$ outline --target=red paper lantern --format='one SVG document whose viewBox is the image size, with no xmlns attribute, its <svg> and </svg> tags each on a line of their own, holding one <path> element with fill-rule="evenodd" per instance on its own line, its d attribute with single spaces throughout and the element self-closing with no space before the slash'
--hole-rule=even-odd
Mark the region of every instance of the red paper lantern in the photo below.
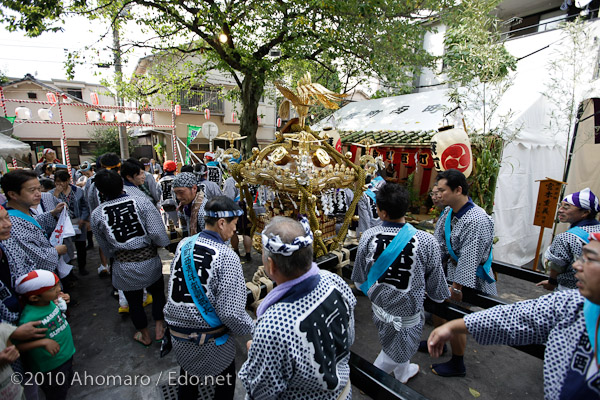
<svg viewBox="0 0 600 400">
<path fill-rule="evenodd" d="M 232 112 L 232 122 L 236 122 L 236 116 L 235 112 Z"/>
<path fill-rule="evenodd" d="M 281 118 L 277 118 L 276 126 L 279 128 L 280 127 L 281 127 L 282 122 Z"/>
<path fill-rule="evenodd" d="M 97 105 L 99 105 L 99 98 L 97 93 L 93 92 L 90 95 L 92 103 L 92 104 Z"/>
<path fill-rule="evenodd" d="M 53 103 L 57 103 L 57 98 L 55 94 L 56 93 L 51 92 L 47 92 L 46 97 L 47 95 L 48 102 Z"/>
<path fill-rule="evenodd" d="M 206 120 L 209 120 L 211 116 L 210 111 L 210 109 L 206 108 L 204 111 L 204 115 Z"/>
<path fill-rule="evenodd" d="M 181 105 L 178 104 L 174 106 L 174 111 L 177 116 L 181 115 Z"/>
</svg>

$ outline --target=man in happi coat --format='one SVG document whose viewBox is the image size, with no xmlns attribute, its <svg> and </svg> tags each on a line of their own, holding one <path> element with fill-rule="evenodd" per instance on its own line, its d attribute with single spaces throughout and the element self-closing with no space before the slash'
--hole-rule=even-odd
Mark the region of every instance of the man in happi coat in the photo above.
<svg viewBox="0 0 600 400">
<path fill-rule="evenodd" d="M 495 281 L 491 267 L 492 259 L 492 248 L 494 232 L 494 224 L 492 218 L 480 207 L 474 204 L 468 195 L 468 185 L 465 175 L 457 170 L 451 169 L 441 172 L 437 177 L 437 186 L 442 203 L 447 206 L 438 221 L 434 235 L 440 244 L 447 271 L 447 279 L 451 282 L 451 301 L 462 303 L 462 286 L 478 290 L 484 293 L 493 295 L 497 294 Z M 452 357 L 449 362 L 432 365 L 432 371 L 438 375 L 446 377 L 455 376 L 465 376 L 466 370 L 463 359 L 466 346 L 466 335 L 456 335 L 451 342 L 452 348 Z M 437 324 L 445 321 L 438 319 Z M 462 306 L 469 307 L 464 302 Z"/>
<path fill-rule="evenodd" d="M 204 230 L 205 208 L 207 201 L 205 194 L 198 184 L 196 176 L 192 173 L 188 172 L 182 172 L 173 179 L 171 186 L 174 194 L 179 202 L 178 208 L 180 219 L 183 225 L 189 233 L 190 236 Z"/>
<path fill-rule="evenodd" d="M 245 200 L 241 198 L 240 190 L 235 180 L 231 175 L 224 181 L 223 194 L 224 195 L 233 200 L 240 206 L 244 214 L 238 218 L 236 235 L 233 235 L 231 241 L 232 246 L 235 252 L 239 255 L 239 240 L 238 235 L 242 235 L 243 239 L 243 244 L 245 252 L 245 262 L 252 262 L 251 254 L 252 244 L 252 238 L 250 237 L 251 227 L 251 223 L 247 214 L 247 208 Z M 241 160 L 241 156 L 238 158 L 229 160 L 230 165 L 233 163 L 238 164 Z"/>
<path fill-rule="evenodd" d="M 372 300 L 373 320 L 378 330 L 382 350 L 373 364 L 387 373 L 394 372 L 395 378 L 404 384 L 419 372 L 419 365 L 409 363 L 410 359 L 417 351 L 425 318 L 422 312 L 425 293 L 434 301 L 441 302 L 450 296 L 441 262 L 439 244 L 431 234 L 417 230 L 411 225 L 406 223 L 404 217 L 409 204 L 409 194 L 401 185 L 387 182 L 377 193 L 377 204 L 378 212 L 383 224 L 366 231 L 361 237 L 352 274 L 352 281 Z"/>
<path fill-rule="evenodd" d="M 31 208 L 37 207 L 41 198 L 41 190 L 39 181 L 35 172 L 26 170 L 14 170 L 2 176 L 2 188 L 8 200 L 6 206 L 12 224 L 11 237 L 2 243 L 9 253 L 16 254 L 20 251 L 26 257 L 19 257 L 16 261 L 14 272 L 17 276 L 27 273 L 33 269 L 43 269 L 53 272 L 57 272 L 60 255 L 66 254 L 68 248 L 64 245 L 53 246 L 47 236 L 52 233 L 57 224 L 57 219 L 66 203 L 59 203 L 53 210 L 37 215 L 32 215 Z"/>
<path fill-rule="evenodd" d="M 358 202 L 356 212 L 359 218 L 356 233 L 358 237 L 367 230 L 373 227 L 381 225 L 382 222 L 377 214 L 376 197 L 376 193 L 386 182 L 381 176 L 377 175 L 371 181 L 371 176 L 369 175 L 366 180 L 367 188 L 362 194 Z"/>
<path fill-rule="evenodd" d="M 165 314 L 177 360 L 181 368 L 179 380 L 178 398 L 194 400 L 198 398 L 198 383 L 206 380 L 193 378 L 213 377 L 216 384 L 215 399 L 233 399 L 235 388 L 235 342 L 230 335 L 247 335 L 251 333 L 254 323 L 245 310 L 247 291 L 240 261 L 238 257 L 226 242 L 235 234 L 237 219 L 243 214 L 237 204 L 227 197 L 221 196 L 213 199 L 206 204 L 205 229 L 181 242 L 172 261 Z"/>
<path fill-rule="evenodd" d="M 429 352 L 435 358 L 441 354 L 444 343 L 455 336 L 470 333 L 477 342 L 484 345 L 501 344 L 516 346 L 532 344 L 545 344 L 544 365 L 544 389 L 545 399 L 600 399 L 600 371 L 598 358 L 600 315 L 600 233 L 594 232 L 588 236 L 589 243 L 583 247 L 582 256 L 573 264 L 578 290 L 558 291 L 539 298 L 496 307 L 467 315 L 463 318 L 454 320 L 434 330 L 428 340 Z"/>
<path fill-rule="evenodd" d="M 92 212 L 91 220 L 93 233 L 107 258 L 114 257 L 112 268 L 112 283 L 115 288 L 123 291 L 129 305 L 129 312 L 133 323 L 137 331 L 133 339 L 146 346 L 152 343 L 143 306 L 143 289 L 146 288 L 153 295 L 152 313 L 156 327 L 156 340 L 162 339 L 164 332 L 164 321 L 163 308 L 165 303 L 164 286 L 162 271 L 162 263 L 157 251 L 158 247 L 164 247 L 170 243 L 159 213 L 150 200 L 141 197 L 129 195 L 123 192 L 123 179 L 115 171 L 101 170 L 94 176 L 97 189 L 107 199 Z"/>
<path fill-rule="evenodd" d="M 581 191 L 566 196 L 561 203 L 557 214 L 559 222 L 570 223 L 569 230 L 556 236 L 544 255 L 550 269 L 549 278 L 537 284 L 548 290 L 566 290 L 576 288 L 575 271 L 572 267 L 572 263 L 582 255 L 582 246 L 588 242 L 589 233 L 600 232 L 600 223 L 596 219 L 600 207 L 598 198 L 587 188 Z"/>
<path fill-rule="evenodd" d="M 220 187 L 221 183 L 220 178 L 218 183 L 207 179 L 209 168 L 208 166 L 202 163 L 199 163 L 194 166 L 194 173 L 198 180 L 198 185 L 202 187 L 205 195 L 208 201 L 214 197 L 221 196 L 223 195 Z M 217 169 L 220 171 L 219 167 L 212 167 Z"/>
<path fill-rule="evenodd" d="M 257 310 L 257 323 L 248 353 L 248 358 L 242 367 L 239 376 L 247 392 L 247 399 L 352 399 L 349 375 L 350 348 L 354 341 L 354 310 L 356 300 L 350 289 L 341 277 L 327 271 L 321 271 L 313 261 L 313 237 L 306 217 L 299 222 L 283 217 L 274 217 L 262 233 L 263 261 L 266 274 L 278 284 L 261 303 Z"/>
</svg>

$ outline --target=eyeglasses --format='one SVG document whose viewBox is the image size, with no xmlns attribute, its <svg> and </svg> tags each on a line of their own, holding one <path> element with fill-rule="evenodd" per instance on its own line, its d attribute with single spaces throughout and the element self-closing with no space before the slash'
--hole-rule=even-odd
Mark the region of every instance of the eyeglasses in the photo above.
<svg viewBox="0 0 600 400">
<path fill-rule="evenodd" d="M 589 263 L 590 264 L 595 264 L 600 265 L 600 260 L 591 260 L 583 255 L 582 255 L 575 261 L 584 265 Z"/>
<path fill-rule="evenodd" d="M 558 209 L 565 209 L 563 210 L 568 211 L 571 207 L 575 207 L 574 206 L 568 203 L 558 203 L 557 206 Z"/>
</svg>

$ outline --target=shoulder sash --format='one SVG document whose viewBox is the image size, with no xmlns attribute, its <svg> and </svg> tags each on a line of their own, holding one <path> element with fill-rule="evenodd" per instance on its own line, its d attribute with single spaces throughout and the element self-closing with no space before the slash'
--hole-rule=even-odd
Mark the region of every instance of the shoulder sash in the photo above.
<svg viewBox="0 0 600 400">
<path fill-rule="evenodd" d="M 198 275 L 194 266 L 194 247 L 199 235 L 197 234 L 188 238 L 181 248 L 181 264 L 183 273 L 188 290 L 197 308 L 204 319 L 212 328 L 218 328 L 223 325 L 203 289 Z M 226 334 L 215 339 L 215 343 L 217 346 L 225 343 L 230 335 Z"/>
<path fill-rule="evenodd" d="M 43 228 L 41 226 L 38 221 L 37 221 L 30 215 L 28 215 L 19 210 L 13 209 L 6 210 L 10 216 L 12 216 L 20 218 L 34 225 L 44 232 Z"/>
<path fill-rule="evenodd" d="M 416 229 L 411 224 L 406 223 L 390 243 L 379 256 L 371 267 L 367 276 L 367 281 L 360 286 L 360 290 L 366 295 L 369 290 L 375 283 L 387 270 L 416 233 Z"/>
<path fill-rule="evenodd" d="M 583 229 L 577 226 L 570 228 L 569 230 L 565 231 L 574 235 L 580 239 L 586 244 L 590 243 L 589 242 L 588 238 L 590 234 L 589 233 Z"/>
<path fill-rule="evenodd" d="M 489 283 L 492 283 L 496 281 L 493 276 L 491 271 L 491 267 L 493 259 L 493 243 L 490 249 L 490 253 L 488 258 L 484 264 L 477 267 L 476 276 L 484 280 Z M 453 250 L 451 244 L 450 235 L 451 237 L 451 229 L 452 209 L 450 208 L 446 217 L 445 222 L 444 228 L 445 237 L 445 241 L 448 252 L 454 261 L 458 262 L 458 257 Z"/>
</svg>

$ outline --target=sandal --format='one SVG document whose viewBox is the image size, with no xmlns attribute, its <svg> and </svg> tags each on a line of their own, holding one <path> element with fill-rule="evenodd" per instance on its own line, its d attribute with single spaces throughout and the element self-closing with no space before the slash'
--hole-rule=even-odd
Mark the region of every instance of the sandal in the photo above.
<svg viewBox="0 0 600 400">
<path fill-rule="evenodd" d="M 151 345 L 152 345 L 152 341 L 149 343 L 144 343 L 143 340 L 143 336 L 141 332 L 139 330 L 134 336 L 134 341 L 147 348 L 148 347 Z"/>
</svg>

